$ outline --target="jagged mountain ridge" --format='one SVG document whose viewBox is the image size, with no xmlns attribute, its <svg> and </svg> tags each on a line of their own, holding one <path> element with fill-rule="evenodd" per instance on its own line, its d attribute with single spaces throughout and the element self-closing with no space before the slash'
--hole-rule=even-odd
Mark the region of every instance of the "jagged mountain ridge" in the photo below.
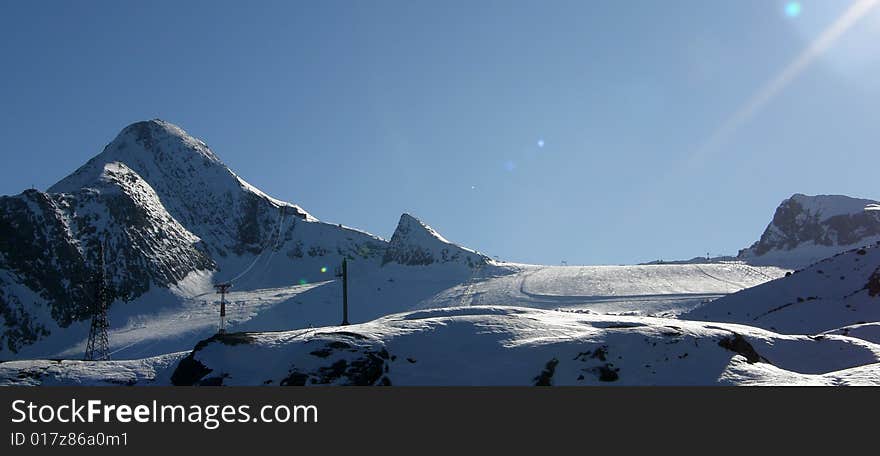
<svg viewBox="0 0 880 456">
<path fill-rule="evenodd" d="M 451 243 L 429 226 L 410 214 L 403 213 L 383 258 L 383 263 L 395 262 L 406 265 L 426 265 L 439 263 L 462 262 L 470 267 L 487 264 L 491 261 L 488 257 L 473 250 Z"/>
<path fill-rule="evenodd" d="M 800 268 L 848 249 L 872 243 L 880 239 L 880 218 L 876 214 L 863 211 L 866 206 L 877 203 L 877 201 L 838 195 L 813 195 L 795 194 L 778 205 L 772 220 L 759 239 L 751 247 L 739 251 L 738 258 L 752 263 L 763 264 L 773 264 Z"/>
<path fill-rule="evenodd" d="M 112 270 L 111 285 L 119 302 L 129 302 L 142 296 L 152 287 L 171 288 L 196 271 L 208 272 L 215 281 L 237 280 L 236 287 L 253 288 L 289 285 L 298 281 L 310 282 L 331 279 L 324 271 L 344 258 L 354 258 L 379 267 L 385 263 L 389 242 L 374 235 L 340 225 L 321 222 L 296 205 L 270 197 L 234 174 L 205 143 L 172 124 L 158 119 L 130 124 L 98 155 L 44 192 L 30 190 L 16 196 L 0 197 L 0 235 L 0 351 L 15 351 L 90 315 L 94 289 L 90 282 L 96 274 L 98 243 L 107 241 L 108 270 Z"/>
<path fill-rule="evenodd" d="M 199 239 L 174 220 L 165 210 L 152 188 L 122 163 L 110 163 L 86 186 L 70 193 L 44 193 L 32 189 L 17 196 L 0 198 L 0 311 L 3 317 L 3 331 L 0 335 L 0 346 L 13 351 L 49 333 L 51 325 L 36 316 L 47 313 L 58 326 L 64 327 L 91 314 L 100 242 L 106 242 L 107 250 L 105 257 L 113 297 L 128 300 L 143 294 L 152 285 L 167 287 L 181 280 L 190 272 L 214 268 L 213 260 L 197 245 Z M 25 301 L 14 285 L 27 287 L 35 295 Z"/>
<path fill-rule="evenodd" d="M 48 189 L 49 193 L 69 193 L 88 185 L 103 169 L 106 164 L 116 162 L 124 163 L 151 185 L 171 216 L 205 242 L 207 247 L 221 256 L 229 254 L 258 253 L 264 242 L 269 238 L 282 210 L 302 220 L 316 220 L 298 206 L 271 198 L 246 182 L 229 169 L 210 149 L 204 142 L 191 136 L 179 127 L 158 119 L 134 123 L 123 129 L 119 134 L 103 151 L 73 173 Z"/>
</svg>

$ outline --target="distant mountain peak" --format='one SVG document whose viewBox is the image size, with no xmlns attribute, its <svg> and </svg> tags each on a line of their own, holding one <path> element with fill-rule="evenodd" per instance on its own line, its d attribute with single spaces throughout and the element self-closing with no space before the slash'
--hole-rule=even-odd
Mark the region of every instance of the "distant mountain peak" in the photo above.
<svg viewBox="0 0 880 456">
<path fill-rule="evenodd" d="M 49 188 L 50 193 L 67 193 L 75 191 L 92 182 L 102 173 L 105 163 L 121 162 L 155 186 L 159 179 L 167 181 L 197 179 L 190 184 L 198 185 L 209 173 L 213 179 L 234 180 L 234 175 L 204 142 L 191 136 L 180 127 L 160 119 L 134 122 L 125 127 L 102 151 L 73 173 Z"/>
<path fill-rule="evenodd" d="M 124 127 L 111 144 L 124 147 L 125 142 L 135 142 L 141 144 L 145 150 L 152 151 L 164 142 L 168 143 L 179 142 L 188 147 L 176 149 L 180 151 L 184 151 L 202 156 L 213 162 L 222 165 L 220 160 L 204 142 L 190 135 L 180 127 L 172 123 L 157 118 L 150 120 L 136 122 Z"/>
<path fill-rule="evenodd" d="M 305 221 L 318 221 L 298 206 L 270 197 L 245 181 L 225 165 L 206 143 L 190 135 L 180 127 L 160 119 L 134 122 L 126 127 L 103 150 L 75 172 L 48 189 L 52 193 L 73 193 L 96 182 L 105 172 L 105 167 L 112 163 L 122 163 L 150 185 L 170 214 L 190 231 L 222 252 L 228 250 L 238 253 L 254 250 L 272 235 L 279 209 Z"/>
<path fill-rule="evenodd" d="M 434 239 L 443 243 L 452 244 L 431 227 L 413 215 L 408 213 L 403 213 L 400 218 L 397 229 L 392 237 L 392 241 L 394 240 L 394 236 L 401 238 L 405 237 L 410 238 L 417 235 L 423 235 L 429 238 Z"/>
<path fill-rule="evenodd" d="M 409 213 L 403 213 L 400 218 L 397 228 L 393 234 L 382 263 L 397 263 L 407 265 L 426 265 L 438 263 L 462 263 L 472 267 L 487 263 L 491 260 L 484 255 L 470 249 L 460 246 L 449 241 L 428 225 Z"/>
<path fill-rule="evenodd" d="M 868 199 L 856 198 L 843 195 L 807 195 L 799 193 L 795 193 L 781 204 L 788 204 L 796 203 L 809 213 L 817 215 L 819 219 L 824 220 L 839 215 L 844 215 L 861 213 L 867 205 L 877 203 L 876 201 Z"/>
<path fill-rule="evenodd" d="M 802 267 L 850 248 L 871 243 L 880 238 L 880 218 L 864 210 L 866 206 L 877 203 L 877 201 L 840 195 L 808 195 L 797 193 L 781 203 L 776 210 L 772 220 L 763 233 L 760 239 L 748 248 L 740 251 L 739 257 L 751 262 L 783 265 L 795 267 Z"/>
</svg>

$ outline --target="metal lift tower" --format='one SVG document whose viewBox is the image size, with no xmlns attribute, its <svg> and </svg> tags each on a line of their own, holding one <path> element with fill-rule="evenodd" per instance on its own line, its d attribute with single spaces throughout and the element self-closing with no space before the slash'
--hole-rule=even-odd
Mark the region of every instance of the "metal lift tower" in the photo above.
<svg viewBox="0 0 880 456">
<path fill-rule="evenodd" d="M 341 277 L 343 281 L 342 285 L 343 287 L 343 316 L 341 325 L 349 325 L 348 316 L 348 276 L 347 259 L 343 259 L 341 270 L 337 269 L 336 277 Z"/>
<path fill-rule="evenodd" d="M 96 289 L 96 293 L 91 324 L 85 353 L 84 360 L 91 361 L 105 361 L 110 359 L 108 330 L 109 326 L 107 315 L 107 300 L 108 296 L 105 261 L 105 248 L 103 242 L 100 246 L 100 269 L 95 280 Z"/>
<path fill-rule="evenodd" d="M 226 312 L 226 295 L 228 291 L 233 285 L 230 283 L 220 283 L 213 286 L 218 290 L 217 293 L 221 295 L 220 308 L 220 323 L 219 327 L 218 334 L 225 334 Z"/>
</svg>

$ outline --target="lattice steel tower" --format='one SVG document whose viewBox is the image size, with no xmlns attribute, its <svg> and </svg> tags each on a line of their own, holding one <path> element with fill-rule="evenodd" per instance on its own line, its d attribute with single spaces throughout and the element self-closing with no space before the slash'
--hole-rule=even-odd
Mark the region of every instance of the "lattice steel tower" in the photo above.
<svg viewBox="0 0 880 456">
<path fill-rule="evenodd" d="M 229 291 L 232 286 L 231 282 L 216 284 L 213 286 L 217 289 L 217 293 L 221 295 L 220 308 L 220 321 L 219 325 L 218 334 L 226 334 L 226 295 Z"/>
<path fill-rule="evenodd" d="M 84 359 L 88 361 L 105 361 L 110 359 L 109 346 L 109 337 L 108 335 L 109 323 L 107 318 L 108 294 L 105 261 L 105 247 L 103 241 L 100 246 L 100 254 L 99 271 L 96 275 L 95 279 L 96 291 L 91 324 Z"/>
</svg>

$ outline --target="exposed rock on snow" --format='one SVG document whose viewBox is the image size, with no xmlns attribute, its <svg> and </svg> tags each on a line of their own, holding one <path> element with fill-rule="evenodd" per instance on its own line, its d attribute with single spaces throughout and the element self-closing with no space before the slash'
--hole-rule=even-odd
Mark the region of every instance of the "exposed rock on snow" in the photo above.
<svg viewBox="0 0 880 456">
<path fill-rule="evenodd" d="M 170 287 L 192 272 L 214 268 L 214 263 L 198 244 L 198 238 L 174 220 L 165 210 L 152 188 L 134 172 L 121 163 L 107 163 L 92 181 L 72 193 L 44 193 L 32 190 L 13 197 L 0 197 L 0 310 L 4 324 L 0 333 L 0 354 L 6 349 L 13 352 L 48 335 L 53 328 L 66 327 L 73 322 L 89 317 L 95 291 L 94 278 L 97 272 L 99 244 L 107 242 L 106 260 L 113 297 L 127 302 L 145 293 L 151 286 Z"/>
<path fill-rule="evenodd" d="M 228 254 L 258 253 L 277 230 L 279 211 L 301 220 L 315 221 L 313 217 L 299 207 L 270 197 L 249 184 L 232 172 L 204 142 L 191 136 L 179 127 L 158 119 L 130 124 L 100 153 L 72 174 L 49 188 L 50 193 L 70 193 L 88 185 L 106 164 L 116 162 L 124 163 L 151 185 L 171 216 L 205 242 L 213 254 L 224 256 Z"/>
<path fill-rule="evenodd" d="M 428 265 L 432 264 L 457 262 L 473 267 L 487 264 L 491 261 L 488 257 L 477 252 L 451 243 L 429 226 L 413 216 L 405 213 L 401 217 L 383 259 L 383 265 L 392 262 L 405 265 Z"/>
<path fill-rule="evenodd" d="M 777 209 L 772 220 L 758 241 L 748 248 L 740 251 L 739 258 L 754 264 L 774 264 L 789 267 L 804 267 L 814 262 L 848 249 L 872 243 L 880 239 L 880 217 L 875 213 L 865 212 L 865 207 L 878 202 L 838 195 L 822 195 L 812 196 L 796 194 L 781 203 Z"/>
</svg>

